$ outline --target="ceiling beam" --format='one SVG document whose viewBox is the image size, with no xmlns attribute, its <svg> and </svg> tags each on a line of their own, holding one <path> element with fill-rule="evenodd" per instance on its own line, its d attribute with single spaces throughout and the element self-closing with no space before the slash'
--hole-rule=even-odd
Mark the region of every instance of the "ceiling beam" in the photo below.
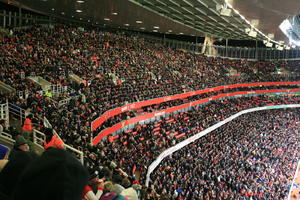
<svg viewBox="0 0 300 200">
<path fill-rule="evenodd" d="M 228 37 L 238 39 L 243 39 L 247 38 L 252 39 L 244 31 L 247 26 L 242 20 L 239 15 L 233 12 L 231 17 L 222 16 L 216 9 L 213 4 L 221 3 L 214 0 L 128 0 L 130 1 L 171 20 L 201 32 L 205 34 L 211 35 L 213 37 Z"/>
</svg>

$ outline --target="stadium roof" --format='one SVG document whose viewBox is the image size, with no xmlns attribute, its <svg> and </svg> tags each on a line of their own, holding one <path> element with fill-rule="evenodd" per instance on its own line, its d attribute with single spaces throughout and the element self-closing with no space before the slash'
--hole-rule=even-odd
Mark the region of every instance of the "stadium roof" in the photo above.
<svg viewBox="0 0 300 200">
<path fill-rule="evenodd" d="M 248 0 L 155 0 L 33 0 L 15 0 L 9 2 L 16 5 L 46 14 L 95 24 L 104 24 L 136 30 L 140 30 L 167 33 L 191 35 L 201 36 L 210 35 L 217 38 L 230 39 L 253 40 L 266 40 L 267 33 L 274 33 L 276 41 L 286 39 L 277 27 L 283 20 L 291 14 L 297 13 L 298 4 L 296 0 L 289 1 L 289 3 L 285 3 L 284 0 L 262 0 L 258 1 Z M 227 5 L 227 8 L 234 8 L 231 13 L 231 16 L 223 16 L 220 11 L 216 9 L 217 5 Z M 244 31 L 247 29 L 257 31 L 257 38 L 250 36 Z M 254 18 L 260 23 L 255 26 L 249 22 Z M 8 0 L 0 0 L 6 2 Z"/>
<path fill-rule="evenodd" d="M 224 3 L 219 0 L 154 0 L 130 0 L 130 1 L 138 4 L 152 11 L 157 13 L 162 16 L 170 19 L 179 23 L 184 24 L 205 34 L 221 38 L 248 39 L 253 40 L 253 37 L 248 36 L 245 32 L 245 29 L 251 27 L 240 16 L 238 13 L 232 12 L 231 16 L 223 16 L 216 8 L 217 4 L 221 5 Z M 264 37 L 257 36 L 262 39 Z"/>
</svg>

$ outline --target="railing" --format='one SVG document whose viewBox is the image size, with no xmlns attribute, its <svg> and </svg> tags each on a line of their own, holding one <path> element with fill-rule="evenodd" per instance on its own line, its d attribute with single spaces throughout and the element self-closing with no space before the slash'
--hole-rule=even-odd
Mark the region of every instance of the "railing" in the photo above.
<svg viewBox="0 0 300 200">
<path fill-rule="evenodd" d="M 0 135 L 4 136 L 4 137 L 12 139 L 12 136 L 9 134 L 5 132 L 1 132 Z"/>
<path fill-rule="evenodd" d="M 15 142 L 15 140 L 11 138 L 13 137 L 9 134 L 5 132 L 1 132 L 3 133 L 0 133 L 1 141 L 3 139 L 7 142 L 8 142 L 12 147 Z"/>
<path fill-rule="evenodd" d="M 84 161 L 84 156 L 82 151 L 76 149 L 69 145 L 65 144 L 64 145 L 67 150 L 69 150 L 74 153 L 78 155 L 77 156 L 83 165 Z M 44 126 L 48 128 L 52 128 L 52 126 L 46 117 L 44 117 Z M 60 137 L 55 130 L 53 130 L 56 136 L 61 139 Z"/>
<path fill-rule="evenodd" d="M 26 117 L 26 115 L 30 112 L 28 112 L 20 107 L 11 103 L 8 103 L 9 111 L 9 112 L 13 118 L 18 119 L 16 120 L 20 120 L 20 122 L 22 125 L 24 121 Z"/>
<path fill-rule="evenodd" d="M 63 94 L 68 92 L 68 86 L 62 86 L 61 84 L 57 84 L 55 85 L 51 85 L 50 88 L 51 86 L 51 91 L 54 96 L 59 96 L 57 95 Z"/>
<path fill-rule="evenodd" d="M 83 152 L 74 148 L 69 145 L 66 144 L 64 145 L 66 149 L 71 151 L 72 152 L 77 154 L 77 156 L 82 164 L 84 164 L 84 157 Z"/>
<path fill-rule="evenodd" d="M 74 99 L 78 100 L 80 97 L 80 95 L 75 95 L 77 96 L 72 96 L 70 97 L 59 101 L 58 104 L 59 107 L 63 105 L 67 104 L 71 101 L 70 100 Z"/>
<path fill-rule="evenodd" d="M 27 114 L 31 114 L 25 110 L 13 104 L 9 103 L 7 103 L 8 111 L 8 112 L 16 117 L 16 119 L 20 120 L 22 124 L 25 119 Z M 33 142 L 41 148 L 45 147 L 44 146 L 44 141 L 45 137 L 44 133 L 41 132 L 35 129 L 33 129 Z M 84 163 L 84 159 L 83 152 L 76 149 L 70 146 L 71 145 L 64 144 L 67 150 L 69 150 L 77 155 L 82 164 Z M 44 117 L 43 119 L 44 127 L 51 128 L 52 128 L 52 126 L 47 119 L 47 118 Z M 54 132 L 59 139 L 61 137 L 56 133 L 55 129 Z M 10 138 L 11 138 L 10 134 L 8 137 L 10 136 Z M 3 105 L 2 103 L 1 106 Z"/>
<path fill-rule="evenodd" d="M 254 83 L 248 83 L 231 85 L 227 85 L 221 86 L 195 91 L 169 96 L 167 96 L 159 98 L 147 100 L 129 104 L 118 108 L 112 109 L 107 111 L 91 123 L 91 131 L 94 131 L 100 126 L 109 118 L 130 110 L 135 109 L 139 109 L 139 108 L 155 104 L 159 104 L 165 102 L 171 101 L 179 99 L 183 99 L 189 97 L 205 93 L 219 91 L 224 89 L 228 89 L 246 87 L 264 86 L 281 85 L 299 85 L 300 81 L 298 82 L 276 82 Z"/>
<path fill-rule="evenodd" d="M 300 51 L 298 48 L 294 49 L 290 49 L 278 50 L 274 48 L 265 48 L 243 47 L 221 46 L 215 45 L 210 46 L 205 46 L 207 51 L 207 55 L 230 58 L 241 59 L 265 60 L 300 60 Z M 146 38 L 155 42 L 160 43 L 170 48 L 180 49 L 185 50 L 190 52 L 201 53 L 201 51 L 204 46 L 202 43 L 196 43 L 168 39 L 160 37 L 156 37 L 147 35 L 141 35 L 141 37 Z M 212 55 L 211 52 L 217 52 L 217 55 Z M 194 41 L 196 42 L 196 37 Z"/>
<path fill-rule="evenodd" d="M 240 116 L 247 113 L 265 110 L 277 109 L 294 108 L 299 108 L 300 104 L 290 104 L 288 105 L 282 105 L 270 106 L 258 107 L 245 110 L 241 111 L 210 127 L 191 137 L 190 137 L 174 146 L 167 149 L 160 154 L 156 160 L 149 165 L 146 177 L 146 184 L 147 188 L 149 185 L 151 172 L 152 173 L 156 167 L 160 164 L 163 159 L 175 152 L 181 149 L 191 143 L 222 126 L 227 123 Z"/>
<path fill-rule="evenodd" d="M 14 31 L 15 30 L 32 27 L 33 25 L 40 24 L 46 24 L 49 26 L 48 24 L 54 23 L 53 19 L 50 17 L 41 15 L 29 14 L 27 13 L 29 12 L 22 12 L 23 9 L 19 8 L 19 11 L 16 11 L 16 8 L 12 6 L 10 8 L 6 6 L 5 7 L 7 8 L 3 8 L 0 12 L 0 16 L 2 20 L 3 17 L 3 20 L 1 24 L 0 22 L 0 28 L 13 27 L 14 27 Z"/>
<path fill-rule="evenodd" d="M 41 149 L 44 149 L 44 146 L 45 134 L 35 129 L 34 128 L 32 133 L 33 135 L 33 143 Z M 74 152 L 82 164 L 84 163 L 84 159 L 83 152 L 76 149 L 70 146 L 71 145 L 64 144 L 66 150 L 70 150 L 73 154 Z M 15 141 L 10 134 L 3 132 L 1 134 L 0 132 L 0 136 L 2 136 L 12 144 L 16 143 L 15 142 Z M 55 136 L 59 137 L 58 135 Z"/>
<path fill-rule="evenodd" d="M 52 126 L 46 117 L 43 118 L 43 122 L 44 124 L 43 123 L 44 127 L 48 128 L 52 128 Z"/>
<path fill-rule="evenodd" d="M 94 145 L 98 144 L 101 140 L 111 134 L 116 134 L 123 131 L 133 128 L 137 123 L 142 124 L 149 123 L 152 121 L 158 120 L 162 117 L 166 117 L 172 113 L 182 112 L 191 109 L 191 107 L 196 106 L 203 105 L 215 100 L 228 99 L 226 98 L 242 97 L 255 96 L 269 94 L 275 95 L 282 94 L 300 93 L 300 89 L 277 89 L 275 90 L 269 90 L 249 91 L 245 91 L 229 93 L 224 93 L 214 96 L 199 100 L 176 106 L 166 109 L 151 113 L 150 113 L 129 119 L 117 124 L 102 131 L 92 140 L 92 144 Z"/>
<path fill-rule="evenodd" d="M 0 104 L 0 119 L 4 119 L 6 121 L 7 127 L 9 124 L 9 112 L 8 103 L 4 103 L 6 104 Z"/>
<path fill-rule="evenodd" d="M 14 118 L 17 120 L 19 120 L 21 125 L 22 127 L 22 125 L 25 120 L 27 116 L 31 114 L 33 117 L 34 115 L 34 114 L 18 106 L 11 103 L 8 103 L 9 114 Z M 43 119 L 37 116 L 34 116 L 38 119 L 43 120 Z M 40 125 L 38 124 L 32 124 L 35 125 Z"/>
<path fill-rule="evenodd" d="M 212 49 L 216 50 L 217 54 L 218 55 L 206 54 L 209 55 L 221 57 L 228 58 L 242 59 L 263 60 L 300 60 L 300 53 L 299 49 L 282 50 L 278 50 L 273 48 L 258 48 L 236 47 L 229 47 L 213 45 L 214 46 L 207 46 L 208 52 L 212 52 Z M 202 49 L 202 44 L 201 47 Z"/>
<path fill-rule="evenodd" d="M 38 145 L 42 148 L 44 148 L 44 146 L 45 134 L 35 129 L 33 131 L 33 142 Z M 70 150 L 73 153 L 75 153 L 83 165 L 84 162 L 84 159 L 83 152 L 76 149 L 69 145 L 65 144 L 64 143 L 64 148 L 65 146 L 66 150 Z M 55 134 L 57 137 L 61 139 L 59 135 L 55 132 Z"/>
<path fill-rule="evenodd" d="M 45 134 L 35 129 L 33 129 L 33 142 L 41 148 L 43 149 L 44 147 Z"/>
</svg>

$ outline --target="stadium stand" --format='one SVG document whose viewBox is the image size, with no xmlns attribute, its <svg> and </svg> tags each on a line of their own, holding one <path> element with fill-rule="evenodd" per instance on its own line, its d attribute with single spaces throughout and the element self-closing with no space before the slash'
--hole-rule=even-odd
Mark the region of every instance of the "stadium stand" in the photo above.
<svg viewBox="0 0 300 200">
<path fill-rule="evenodd" d="M 97 171 L 102 182 L 92 181 L 85 194 L 94 189 L 95 196 L 99 197 L 97 190 L 105 192 L 114 192 L 121 196 L 134 191 L 142 199 L 158 198 L 158 193 L 169 198 L 193 198 L 191 188 L 185 188 L 178 180 L 175 188 L 156 179 L 157 185 L 153 188 L 145 188 L 141 186 L 144 182 L 147 167 L 163 150 L 241 110 L 258 106 L 300 103 L 295 94 L 272 97 L 265 95 L 217 100 L 203 106 L 195 107 L 183 112 L 174 113 L 157 121 L 142 125 L 137 124 L 130 129 L 103 139 L 96 145 L 92 146 L 92 139 L 101 131 L 125 120 L 175 106 L 228 92 L 282 89 L 297 89 L 299 84 L 279 85 L 270 85 L 234 88 L 215 91 L 151 105 L 121 113 L 108 119 L 92 133 L 91 128 L 92 122 L 109 110 L 133 103 L 225 85 L 249 83 L 296 81 L 298 76 L 289 77 L 276 74 L 277 67 L 294 74 L 298 73 L 294 66 L 298 62 L 278 61 L 258 61 L 236 60 L 209 57 L 166 47 L 135 35 L 121 32 L 109 32 L 101 30 L 80 30 L 74 27 L 59 25 L 50 28 L 35 26 L 31 28 L 18 30 L 11 37 L 3 37 L 0 41 L 0 81 L 13 88 L 14 92 L 1 92 L 0 103 L 7 103 L 26 113 L 26 117 L 31 117 L 32 128 L 44 133 L 49 128 L 44 122 L 46 118 L 62 141 L 83 152 L 84 156 L 84 165 L 93 172 Z M 228 198 L 235 197 L 253 192 L 260 193 L 263 188 L 246 188 L 245 184 L 239 183 L 227 193 L 208 185 L 199 191 L 204 198 Z M 277 192 L 262 195 L 267 198 L 276 195 L 284 195 L 285 191 L 274 186 L 275 178 L 265 177 L 264 183 L 271 183 L 269 187 Z M 276 118 L 284 127 L 292 117 L 282 112 Z M 231 144 L 235 138 L 228 133 L 227 144 Z M 254 120 L 256 116 L 251 114 L 254 123 L 249 125 L 255 127 L 255 122 L 269 119 Z M 241 120 L 237 125 L 242 130 L 244 126 Z M 12 132 L 13 137 L 25 132 Z M 205 180 L 210 180 L 213 175 L 207 175 Z M 170 166 L 169 172 L 176 172 Z M 225 188 L 230 186 L 219 183 Z M 285 174 L 285 180 L 290 171 Z M 116 189 L 110 191 L 109 187 Z M 225 151 L 223 156 L 228 156 Z M 242 152 L 239 157 L 244 157 Z M 104 178 L 107 183 L 105 188 Z M 207 148 L 213 148 L 211 144 Z M 180 186 L 181 192 L 177 190 Z"/>
<path fill-rule="evenodd" d="M 266 111 L 248 114 L 237 119 L 193 143 L 164 160 L 152 176 L 156 190 L 174 199 L 180 197 L 184 199 L 286 199 L 288 192 L 288 185 L 291 184 L 299 156 L 298 147 L 296 144 L 299 137 L 298 131 L 299 127 L 299 110 L 291 110 L 279 111 Z"/>
</svg>

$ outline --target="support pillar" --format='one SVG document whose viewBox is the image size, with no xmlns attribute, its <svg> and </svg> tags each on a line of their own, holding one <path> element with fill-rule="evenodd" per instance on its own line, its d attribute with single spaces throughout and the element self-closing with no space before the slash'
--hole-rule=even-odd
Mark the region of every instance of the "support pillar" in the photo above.
<svg viewBox="0 0 300 200">
<path fill-rule="evenodd" d="M 9 11 L 8 16 L 8 26 L 11 27 L 12 23 L 12 13 L 13 12 Z"/>
<path fill-rule="evenodd" d="M 6 10 L 3 10 L 3 28 L 6 28 Z"/>
<path fill-rule="evenodd" d="M 226 47 L 226 52 L 225 57 L 228 57 L 228 39 L 226 39 L 226 45 L 225 49 Z"/>
<path fill-rule="evenodd" d="M 198 39 L 196 35 L 195 40 L 195 52 L 198 52 Z"/>
<path fill-rule="evenodd" d="M 19 27 L 23 26 L 22 25 L 22 10 L 20 6 L 19 8 Z"/>
<path fill-rule="evenodd" d="M 258 59 L 258 41 L 256 40 L 255 54 L 255 59 Z"/>
<path fill-rule="evenodd" d="M 204 54 L 215 56 L 219 55 L 218 54 L 217 50 L 216 49 L 213 45 L 214 45 L 215 39 L 211 37 L 207 36 L 206 35 L 204 42 L 201 53 Z"/>
</svg>

